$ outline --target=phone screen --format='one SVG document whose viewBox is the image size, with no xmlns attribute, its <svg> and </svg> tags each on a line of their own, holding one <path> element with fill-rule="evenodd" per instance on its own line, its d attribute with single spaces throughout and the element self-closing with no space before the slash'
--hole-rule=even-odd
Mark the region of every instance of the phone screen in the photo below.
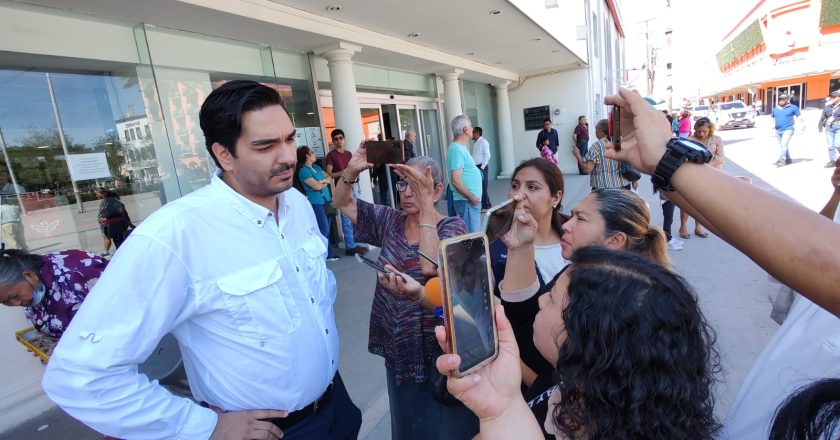
<svg viewBox="0 0 840 440">
<path fill-rule="evenodd" d="M 494 242 L 509 231 L 512 225 L 513 217 L 515 209 L 515 203 L 510 199 L 492 208 L 487 212 L 486 219 L 485 232 L 488 238 L 488 243 L 492 244 Z"/>
<path fill-rule="evenodd" d="M 444 259 L 447 306 L 448 327 L 450 331 L 450 346 L 461 358 L 460 372 L 466 372 L 497 355 L 497 337 L 494 319 L 493 296 L 488 263 L 489 254 L 486 235 L 481 234 L 471 236 L 446 242 L 442 250 Z"/>
<path fill-rule="evenodd" d="M 357 253 L 355 257 L 358 262 L 365 265 L 378 272 L 387 273 L 385 267 L 380 263 L 363 256 Z"/>
<path fill-rule="evenodd" d="M 392 140 L 394 141 L 371 141 L 365 142 L 366 153 L 367 161 L 375 165 L 388 164 L 399 164 L 404 162 L 404 153 L 402 141 Z"/>
</svg>

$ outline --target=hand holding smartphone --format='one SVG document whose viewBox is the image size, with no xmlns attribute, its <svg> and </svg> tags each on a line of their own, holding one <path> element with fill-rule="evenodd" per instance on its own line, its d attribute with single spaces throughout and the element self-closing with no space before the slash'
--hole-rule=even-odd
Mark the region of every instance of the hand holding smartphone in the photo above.
<svg viewBox="0 0 840 440">
<path fill-rule="evenodd" d="M 448 343 L 451 351 L 461 356 L 461 364 L 453 374 L 458 377 L 462 377 L 482 367 L 498 356 L 498 337 L 495 319 L 494 295 L 492 287 L 488 237 L 483 233 L 473 233 L 447 239 L 441 241 L 439 247 L 442 275 L 444 317 Z"/>
</svg>

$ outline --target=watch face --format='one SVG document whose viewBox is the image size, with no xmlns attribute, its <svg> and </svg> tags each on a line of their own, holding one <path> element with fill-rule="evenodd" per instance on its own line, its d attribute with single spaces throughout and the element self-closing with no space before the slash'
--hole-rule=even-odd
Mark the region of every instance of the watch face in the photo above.
<svg viewBox="0 0 840 440">
<path fill-rule="evenodd" d="M 695 150 L 700 152 L 709 150 L 701 143 L 693 140 L 687 139 L 678 139 L 677 141 L 682 146 L 691 150 Z"/>
</svg>

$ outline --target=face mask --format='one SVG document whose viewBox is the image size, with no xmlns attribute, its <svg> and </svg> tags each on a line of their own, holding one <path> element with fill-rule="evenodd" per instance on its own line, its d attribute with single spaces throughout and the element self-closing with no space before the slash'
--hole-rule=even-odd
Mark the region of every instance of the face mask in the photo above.
<svg viewBox="0 0 840 440">
<path fill-rule="evenodd" d="M 33 289 L 33 301 L 30 307 L 34 306 L 40 303 L 43 299 L 45 297 L 46 291 L 45 285 L 41 282 L 38 290 Z"/>
</svg>

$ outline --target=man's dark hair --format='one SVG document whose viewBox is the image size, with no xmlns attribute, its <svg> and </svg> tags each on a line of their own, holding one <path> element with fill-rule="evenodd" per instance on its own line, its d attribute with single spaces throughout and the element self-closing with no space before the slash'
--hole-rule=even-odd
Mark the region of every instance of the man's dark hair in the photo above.
<svg viewBox="0 0 840 440">
<path fill-rule="evenodd" d="M 543 121 L 543 124 L 547 123 L 551 123 L 551 119 L 547 118 Z"/>
<path fill-rule="evenodd" d="M 581 115 L 580 117 L 579 115 L 578 122 L 579 122 L 587 117 L 585 115 Z"/>
<path fill-rule="evenodd" d="M 346 139 L 346 136 L 342 129 L 333 129 L 330 134 L 330 138 L 333 139 L 337 136 L 340 135 L 345 137 Z"/>
<path fill-rule="evenodd" d="M 481 136 L 483 135 L 483 131 L 481 127 L 474 127 L 473 130 L 475 132 L 477 132 L 479 136 Z"/>
<path fill-rule="evenodd" d="M 816 440 L 829 438 L 837 433 L 840 426 L 840 379 L 834 378 L 820 380 L 800 388 L 786 398 L 777 410 L 771 428 L 769 440 Z"/>
<path fill-rule="evenodd" d="M 241 133 L 243 115 L 248 112 L 257 110 L 274 105 L 280 105 L 285 110 L 284 104 L 280 96 L 275 89 L 254 81 L 236 80 L 227 82 L 209 94 L 202 105 L 199 115 L 200 126 L 204 134 L 206 147 L 217 166 L 221 169 L 221 165 L 212 149 L 212 144 L 218 143 L 227 149 L 236 158 L 236 143 Z"/>
</svg>

